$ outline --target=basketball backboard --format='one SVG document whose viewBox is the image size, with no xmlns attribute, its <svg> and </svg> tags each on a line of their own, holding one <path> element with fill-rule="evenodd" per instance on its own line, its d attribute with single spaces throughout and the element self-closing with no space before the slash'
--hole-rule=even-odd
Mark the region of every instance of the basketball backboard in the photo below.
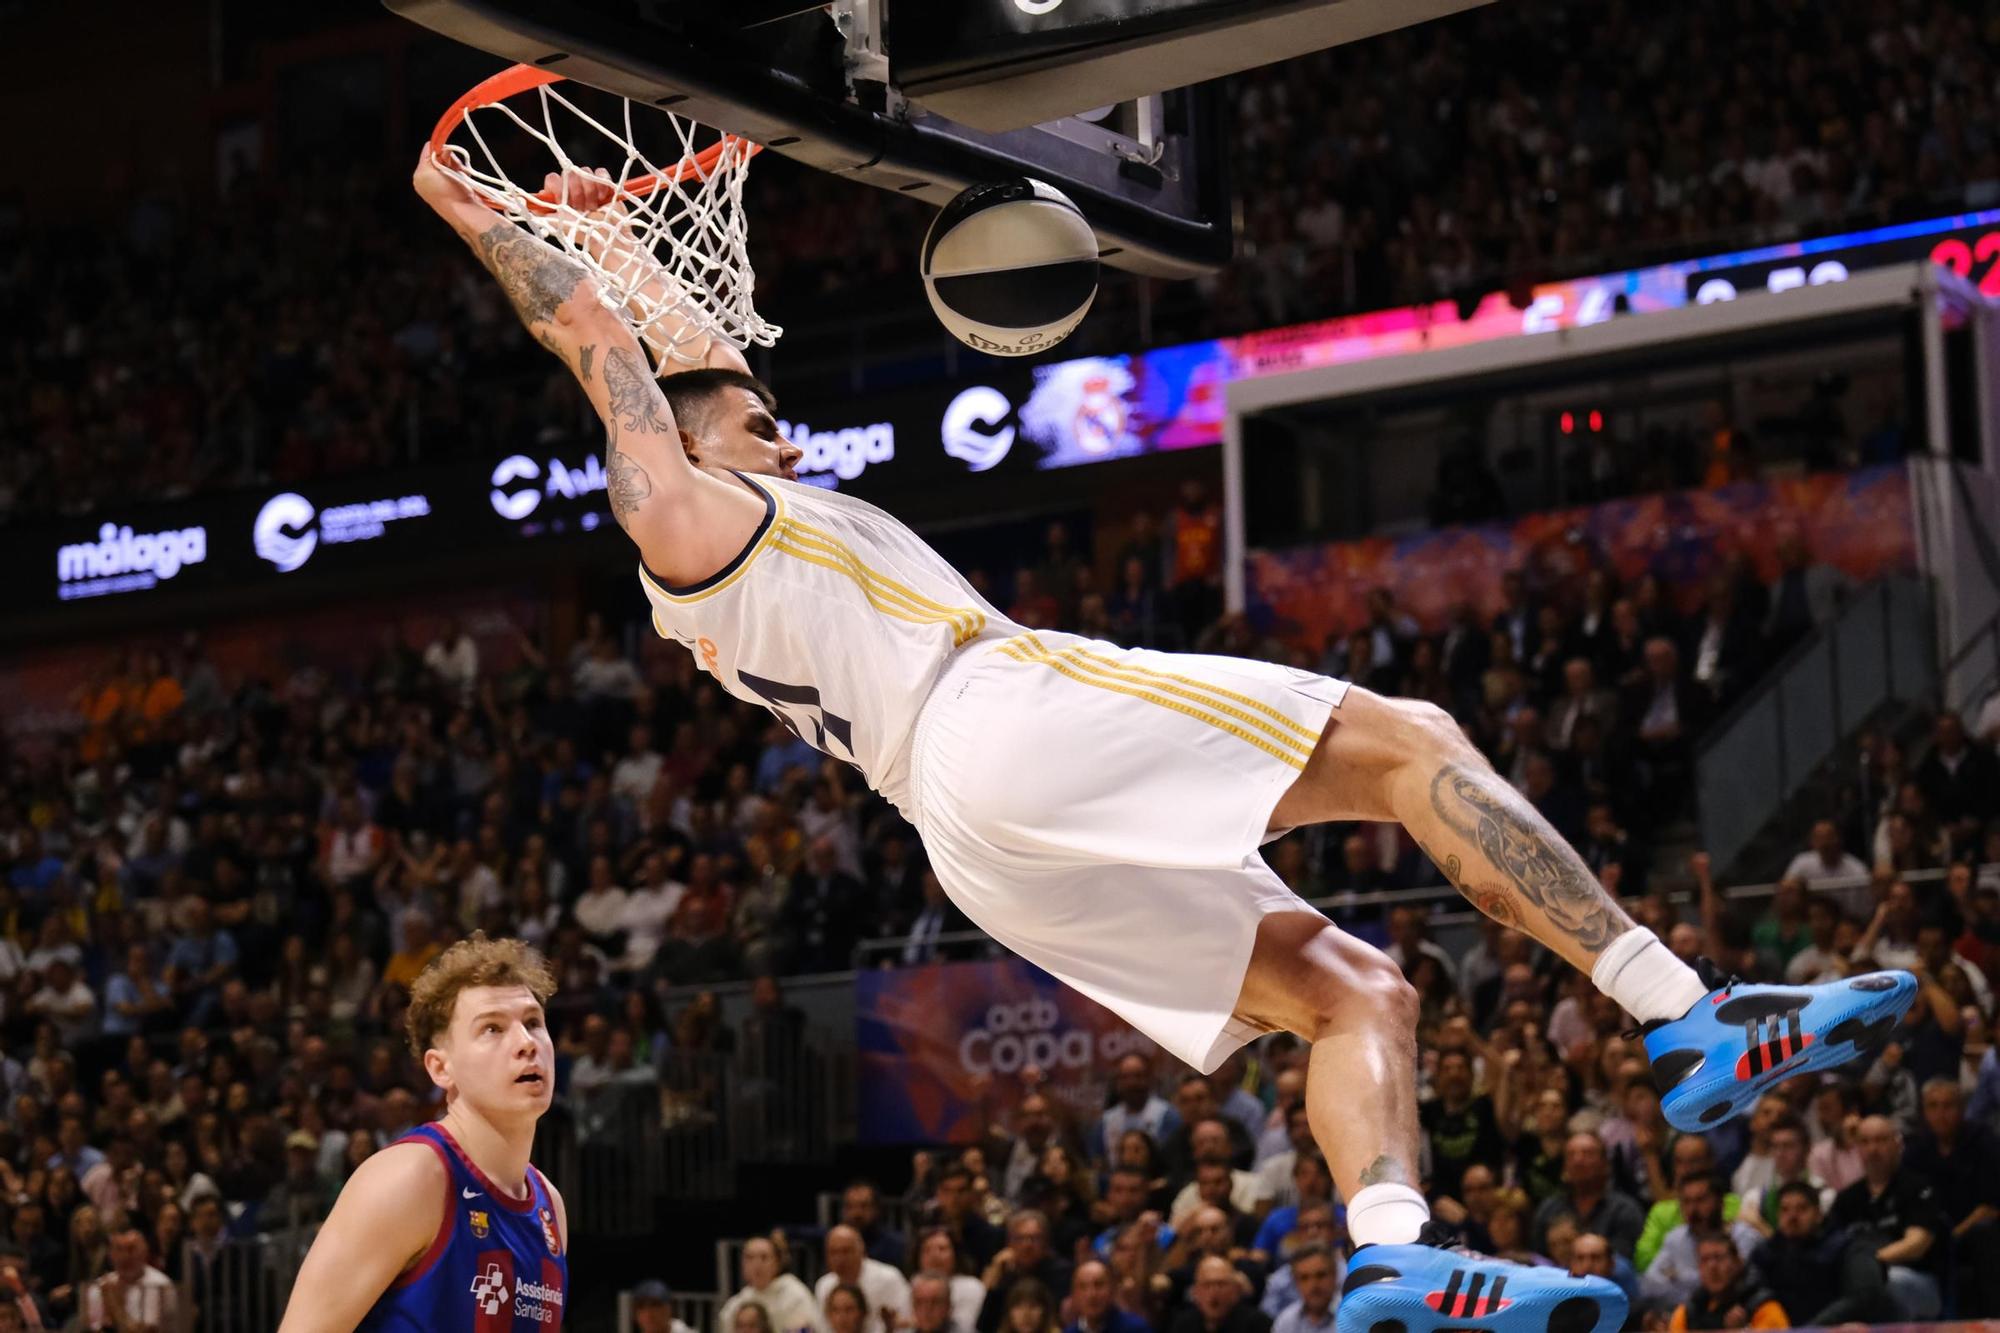
<svg viewBox="0 0 2000 1333">
<path fill-rule="evenodd" d="M 816 5 L 781 0 L 384 0 L 391 10 L 458 41 L 737 134 L 816 168 L 941 205 L 970 185 L 1019 174 L 1041 178 L 1074 198 L 1098 233 L 1105 263 L 1167 278 L 1193 276 L 1226 262 L 1232 242 L 1223 99 L 1208 79 L 1478 4 L 1489 0 L 848 0 Z"/>
</svg>

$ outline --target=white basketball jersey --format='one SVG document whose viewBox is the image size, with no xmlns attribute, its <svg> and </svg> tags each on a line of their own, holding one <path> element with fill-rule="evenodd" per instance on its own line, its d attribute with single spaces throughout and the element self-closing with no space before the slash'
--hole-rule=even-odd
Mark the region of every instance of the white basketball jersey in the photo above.
<svg viewBox="0 0 2000 1333">
<path fill-rule="evenodd" d="M 640 566 L 657 632 L 687 646 L 701 666 L 735 697 L 768 707 L 801 737 L 828 755 L 857 764 L 872 788 L 909 813 L 909 744 L 920 709 L 945 662 L 956 650 L 981 638 L 1013 635 L 1021 629 L 984 601 L 948 563 L 901 523 L 871 504 L 813 487 L 762 476 L 742 478 L 766 498 L 766 517 L 743 553 L 712 577 L 692 587 L 672 588 Z"/>
</svg>

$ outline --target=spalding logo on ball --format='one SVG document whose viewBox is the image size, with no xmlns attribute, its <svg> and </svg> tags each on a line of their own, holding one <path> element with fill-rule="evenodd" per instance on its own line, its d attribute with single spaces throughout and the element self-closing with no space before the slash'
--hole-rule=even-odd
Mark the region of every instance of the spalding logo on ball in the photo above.
<svg viewBox="0 0 2000 1333">
<path fill-rule="evenodd" d="M 1020 356 L 1045 351 L 1072 333 L 1089 310 L 1098 286 L 1098 246 L 1093 230 L 1076 205 L 1059 190 L 1036 180 L 1021 178 L 976 186 L 958 195 L 936 217 L 923 245 L 921 268 L 929 300 L 940 321 L 956 338 L 977 350 L 1000 356 Z"/>
</svg>

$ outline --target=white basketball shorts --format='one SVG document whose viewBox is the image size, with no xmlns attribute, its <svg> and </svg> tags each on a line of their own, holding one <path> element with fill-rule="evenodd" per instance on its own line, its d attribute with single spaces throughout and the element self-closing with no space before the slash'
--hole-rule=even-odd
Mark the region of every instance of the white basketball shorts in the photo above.
<svg viewBox="0 0 2000 1333">
<path fill-rule="evenodd" d="M 1040 631 L 971 645 L 948 662 L 920 713 L 911 747 L 916 822 L 942 886 L 972 921 L 1009 948 L 1115 1012 L 1173 1055 L 1206 1073 L 1259 1032 L 1232 1017 L 1261 919 L 1272 912 L 1307 910 L 1257 854 L 1276 803 L 1299 775 L 1347 685 L 1310 673 L 1252 660 L 1129 649 L 1069 634 Z"/>
</svg>

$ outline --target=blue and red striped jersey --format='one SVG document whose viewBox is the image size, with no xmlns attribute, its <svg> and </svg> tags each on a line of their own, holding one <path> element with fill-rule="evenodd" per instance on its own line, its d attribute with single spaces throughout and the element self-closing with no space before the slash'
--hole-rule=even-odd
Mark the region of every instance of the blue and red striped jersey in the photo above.
<svg viewBox="0 0 2000 1333">
<path fill-rule="evenodd" d="M 442 1126 L 433 1122 L 414 1129 L 397 1142 L 422 1141 L 437 1153 L 447 1168 L 447 1208 L 438 1233 L 420 1261 L 397 1279 L 364 1317 L 358 1329 L 388 1333 L 557 1333 L 561 1326 L 567 1287 L 567 1264 L 554 1206 L 546 1181 L 534 1167 L 528 1167 L 529 1198 L 517 1200 L 501 1193 Z"/>
</svg>

